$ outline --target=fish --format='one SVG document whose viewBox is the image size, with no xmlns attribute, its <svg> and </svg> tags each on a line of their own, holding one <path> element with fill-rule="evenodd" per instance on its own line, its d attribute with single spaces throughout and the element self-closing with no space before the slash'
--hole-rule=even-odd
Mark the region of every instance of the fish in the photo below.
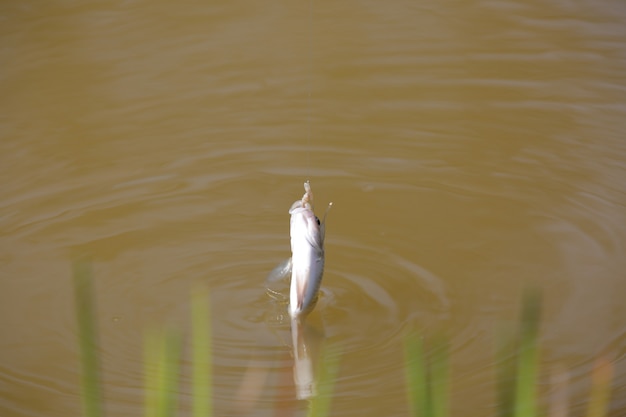
<svg viewBox="0 0 626 417">
<path fill-rule="evenodd" d="M 290 219 L 290 243 L 292 256 L 277 266 L 269 275 L 268 281 L 274 281 L 278 278 L 291 274 L 288 314 L 293 318 L 303 318 L 312 311 L 317 302 L 323 275 L 325 260 L 324 244 L 325 232 L 325 220 L 332 203 L 329 204 L 322 221 L 316 216 L 313 210 L 313 195 L 309 181 L 305 181 L 304 186 L 305 193 L 302 198 L 295 201 L 289 209 Z"/>
<path fill-rule="evenodd" d="M 291 261 L 292 266 L 291 276 L 289 313 L 292 318 L 300 317 L 309 313 L 316 305 L 323 275 L 325 260 L 324 248 L 325 226 L 325 215 L 323 223 L 313 212 L 313 195 L 309 181 L 305 181 L 304 186 L 305 193 L 302 198 L 294 202 L 289 210 L 290 217 L 290 239 L 292 256 Z"/>
</svg>

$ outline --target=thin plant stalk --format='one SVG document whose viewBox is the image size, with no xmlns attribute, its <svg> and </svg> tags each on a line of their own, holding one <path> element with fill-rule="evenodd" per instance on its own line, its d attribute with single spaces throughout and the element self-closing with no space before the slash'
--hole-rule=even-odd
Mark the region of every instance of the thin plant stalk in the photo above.
<svg viewBox="0 0 626 417">
<path fill-rule="evenodd" d="M 541 311 L 541 300 L 539 291 L 527 291 L 525 295 L 522 307 L 521 324 L 520 350 L 517 368 L 517 375 L 515 395 L 514 417 L 533 417 L 537 416 L 537 380 L 539 356 L 539 350 L 537 344 Z"/>
<path fill-rule="evenodd" d="M 339 369 L 340 353 L 340 349 L 336 346 L 325 346 L 322 352 L 318 375 L 318 394 L 311 400 L 308 415 L 308 417 L 326 417 L 330 415 L 330 408 L 331 400 Z"/>
<path fill-rule="evenodd" d="M 405 339 L 405 364 L 410 414 L 416 417 L 447 417 L 449 413 L 449 359 L 447 342 L 442 338 L 436 341 L 431 357 L 427 360 L 422 339 L 411 332 Z"/>
<path fill-rule="evenodd" d="M 174 417 L 176 408 L 181 339 L 174 331 L 166 331 L 165 333 L 155 332 L 149 332 L 145 337 L 144 347 L 145 351 L 144 367 L 145 387 L 145 417 Z"/>
<path fill-rule="evenodd" d="M 92 276 L 91 265 L 86 261 L 82 260 L 73 263 L 73 281 L 75 293 L 75 300 L 82 368 L 82 394 L 84 413 L 86 417 L 103 417 L 102 397 L 100 383 L 98 350 L 97 349 L 97 329 L 95 315 L 95 304 L 93 294 Z"/>
<path fill-rule="evenodd" d="M 424 353 L 423 343 L 422 339 L 415 334 L 411 333 L 405 337 L 405 364 L 408 393 L 408 399 L 410 411 L 410 415 L 417 417 L 430 417 L 430 395 L 428 383 L 427 368 Z"/>
<path fill-rule="evenodd" d="M 431 413 L 432 417 L 447 417 L 449 414 L 449 370 L 448 349 L 446 341 L 441 340 L 436 344 L 431 367 Z"/>
</svg>

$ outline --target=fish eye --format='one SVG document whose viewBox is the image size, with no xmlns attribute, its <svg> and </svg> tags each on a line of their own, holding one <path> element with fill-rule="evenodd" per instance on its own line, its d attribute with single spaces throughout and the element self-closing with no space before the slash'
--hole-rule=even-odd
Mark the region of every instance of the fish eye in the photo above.
<svg viewBox="0 0 626 417">
<path fill-rule="evenodd" d="M 316 221 L 318 226 L 321 224 L 319 219 L 316 215 L 315 218 Z"/>
</svg>

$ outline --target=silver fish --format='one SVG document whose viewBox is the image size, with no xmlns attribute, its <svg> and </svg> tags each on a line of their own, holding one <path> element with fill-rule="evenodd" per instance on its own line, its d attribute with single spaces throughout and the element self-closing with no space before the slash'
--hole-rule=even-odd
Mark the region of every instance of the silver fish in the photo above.
<svg viewBox="0 0 626 417">
<path fill-rule="evenodd" d="M 319 288 L 321 284 L 324 266 L 324 250 L 325 216 L 323 222 L 313 213 L 313 194 L 308 180 L 304 185 L 305 192 L 302 198 L 293 203 L 289 211 L 291 216 L 290 223 L 291 248 L 292 254 L 291 260 L 292 265 L 290 291 L 290 298 L 289 313 L 293 318 L 305 315 L 311 311 L 317 302 Z"/>
</svg>

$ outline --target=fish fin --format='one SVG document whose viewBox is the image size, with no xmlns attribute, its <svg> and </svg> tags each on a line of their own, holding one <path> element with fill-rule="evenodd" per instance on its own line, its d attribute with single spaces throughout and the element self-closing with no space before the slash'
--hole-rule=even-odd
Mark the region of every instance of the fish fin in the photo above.
<svg viewBox="0 0 626 417">
<path fill-rule="evenodd" d="M 266 282 L 271 283 L 287 278 L 291 274 L 292 270 L 292 261 L 291 257 L 278 264 L 271 272 L 270 272 L 266 278 Z"/>
</svg>

